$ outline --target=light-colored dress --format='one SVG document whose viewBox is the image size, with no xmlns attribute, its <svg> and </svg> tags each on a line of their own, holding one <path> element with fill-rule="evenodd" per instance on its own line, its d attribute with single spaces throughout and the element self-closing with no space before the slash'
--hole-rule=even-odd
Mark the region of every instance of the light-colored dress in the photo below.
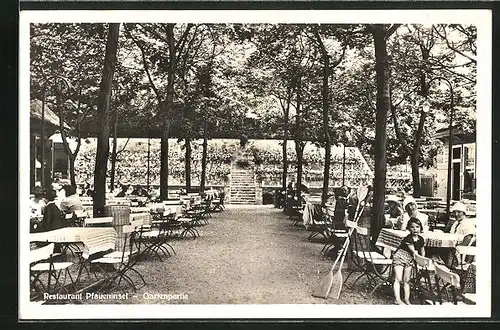
<svg viewBox="0 0 500 330">
<path fill-rule="evenodd" d="M 416 218 L 419 219 L 422 224 L 423 228 L 423 232 L 428 231 L 429 231 L 428 215 L 425 214 L 418 211 L 416 213 Z M 397 225 L 398 229 L 402 230 L 406 230 L 407 224 L 410 219 L 409 215 L 406 211 L 403 215 L 398 218 L 398 223 Z"/>
</svg>

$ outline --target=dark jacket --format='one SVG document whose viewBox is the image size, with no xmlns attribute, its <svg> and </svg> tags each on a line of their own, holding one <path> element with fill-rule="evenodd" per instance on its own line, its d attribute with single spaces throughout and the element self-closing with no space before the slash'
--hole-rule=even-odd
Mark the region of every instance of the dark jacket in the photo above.
<svg viewBox="0 0 500 330">
<path fill-rule="evenodd" d="M 43 218 L 40 224 L 40 231 L 48 231 L 58 229 L 66 226 L 66 221 L 64 215 L 54 202 L 49 202 L 45 208 Z"/>
</svg>

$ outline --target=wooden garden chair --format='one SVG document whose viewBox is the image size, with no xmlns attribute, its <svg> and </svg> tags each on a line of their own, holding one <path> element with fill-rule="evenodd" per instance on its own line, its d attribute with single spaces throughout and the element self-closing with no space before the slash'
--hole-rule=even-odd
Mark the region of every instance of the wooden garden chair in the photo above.
<svg viewBox="0 0 500 330">
<path fill-rule="evenodd" d="M 436 292 L 437 300 L 439 304 L 452 304 L 456 305 L 461 304 L 475 304 L 475 301 L 473 301 L 472 295 L 463 295 L 460 284 L 460 276 L 452 271 L 444 265 L 439 264 L 435 263 L 435 272 Z"/>
<path fill-rule="evenodd" d="M 388 257 L 379 251 L 372 250 L 367 228 L 360 227 L 352 221 L 346 220 L 346 228 L 355 228 L 350 239 L 350 254 L 352 259 L 353 267 L 347 276 L 344 282 L 345 283 L 354 272 L 360 272 L 360 274 L 353 283 L 353 287 L 361 278 L 366 277 L 369 283 L 373 287 L 370 293 L 371 296 L 379 287 L 385 284 L 388 284 L 392 273 L 392 259 Z"/>
<path fill-rule="evenodd" d="M 116 284 L 110 289 L 113 290 L 119 286 L 122 280 L 129 284 L 131 288 L 135 291 L 139 288 L 132 279 L 129 274 L 132 273 L 136 274 L 142 282 L 142 286 L 146 285 L 144 278 L 134 267 L 137 263 L 140 252 L 137 248 L 136 239 L 137 233 L 134 227 L 130 225 L 125 225 L 123 228 L 123 236 L 124 242 L 122 251 L 114 251 L 104 255 L 100 258 L 95 259 L 91 261 L 91 264 L 95 265 L 99 268 L 99 272 L 103 275 L 103 283 L 98 291 L 100 291 L 114 284 Z"/>
<path fill-rule="evenodd" d="M 66 277 L 68 276 L 73 286 L 74 282 L 69 269 L 73 262 L 59 262 L 55 260 L 60 254 L 54 252 L 55 243 L 51 243 L 47 245 L 30 251 L 30 285 L 32 290 L 39 294 L 65 291 L 68 292 L 66 285 Z M 45 274 L 47 277 L 47 284 L 45 285 L 40 277 Z M 65 275 L 61 283 L 60 281 L 61 273 Z"/>
</svg>

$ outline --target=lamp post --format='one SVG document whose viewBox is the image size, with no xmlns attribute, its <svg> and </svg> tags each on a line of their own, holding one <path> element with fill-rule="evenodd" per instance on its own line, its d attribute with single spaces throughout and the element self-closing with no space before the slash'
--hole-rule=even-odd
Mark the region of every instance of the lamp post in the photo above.
<svg viewBox="0 0 500 330">
<path fill-rule="evenodd" d="M 41 181 L 40 179 L 41 186 L 45 188 L 45 105 L 46 91 L 46 87 L 47 85 L 45 80 L 43 88 L 42 104 L 41 113 L 41 167 Z"/>
<path fill-rule="evenodd" d="M 428 87 L 433 81 L 440 80 L 446 83 L 450 91 L 450 117 L 449 124 L 448 129 L 449 127 L 448 146 L 448 156 L 447 179 L 447 196 L 446 213 L 448 220 L 450 217 L 450 213 L 451 191 L 452 177 L 451 173 L 452 159 L 452 151 L 453 147 L 452 138 L 452 129 L 454 113 L 454 109 L 453 105 L 454 101 L 453 87 L 451 82 L 447 78 L 441 77 L 434 77 L 427 83 Z"/>
<path fill-rule="evenodd" d="M 41 186 L 45 187 L 46 183 L 45 172 L 45 109 L 47 89 L 48 84 L 50 80 L 55 80 L 56 84 L 58 80 L 62 80 L 67 89 L 71 88 L 66 79 L 60 76 L 51 76 L 47 77 L 42 73 L 44 80 L 42 94 L 41 119 L 41 138 L 40 136 L 41 142 Z M 57 106 L 59 106 L 59 97 L 60 91 L 58 88 L 56 94 L 58 98 L 56 102 Z"/>
<path fill-rule="evenodd" d="M 149 193 L 150 185 L 150 147 L 151 141 L 150 143 L 150 138 L 148 135 L 148 141 L 147 158 L 147 189 Z"/>
</svg>

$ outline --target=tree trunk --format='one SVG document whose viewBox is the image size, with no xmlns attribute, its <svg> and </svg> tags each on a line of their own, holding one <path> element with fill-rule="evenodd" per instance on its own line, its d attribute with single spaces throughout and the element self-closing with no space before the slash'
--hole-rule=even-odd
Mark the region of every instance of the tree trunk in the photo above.
<svg viewBox="0 0 500 330">
<path fill-rule="evenodd" d="M 413 190 L 413 197 L 418 198 L 420 197 L 421 193 L 420 177 L 419 170 L 419 152 L 415 152 L 411 155 L 410 160 L 412 172 Z"/>
<path fill-rule="evenodd" d="M 296 192 L 298 200 L 300 201 L 302 181 L 302 162 L 303 152 L 302 154 L 303 149 L 301 137 L 300 117 L 301 97 L 301 78 L 299 75 L 297 82 L 297 98 L 296 103 L 297 107 L 296 112 L 296 128 L 295 147 L 297 159 L 297 178 L 296 182 L 297 185 Z"/>
<path fill-rule="evenodd" d="M 290 96 L 291 90 L 290 88 L 288 91 L 287 99 L 287 103 L 284 114 L 284 121 L 283 128 L 284 132 L 283 141 L 282 151 L 283 155 L 283 167 L 282 186 L 282 190 L 286 192 L 287 186 L 288 167 L 287 150 L 288 134 L 289 129 L 288 127 L 290 102 L 291 94 Z"/>
<path fill-rule="evenodd" d="M 71 185 L 76 188 L 77 184 L 76 183 L 75 164 L 76 154 L 70 154 L 69 157 L 69 163 L 70 179 Z"/>
<path fill-rule="evenodd" d="M 201 165 L 202 167 L 201 171 L 200 188 L 200 192 L 204 192 L 205 188 L 206 177 L 207 157 L 207 139 L 208 141 L 207 132 L 207 119 L 205 116 L 203 134 L 202 156 L 202 161 Z"/>
<path fill-rule="evenodd" d="M 161 151 L 160 156 L 161 160 L 160 169 L 160 200 L 164 200 L 168 199 L 168 152 L 169 148 L 168 141 L 170 125 L 169 120 L 164 126 L 163 134 L 161 138 Z"/>
<path fill-rule="evenodd" d="M 300 200 L 301 192 L 302 188 L 303 162 L 303 152 L 305 144 L 306 143 L 304 143 L 300 141 L 296 141 L 296 146 L 295 148 L 297 156 L 297 186 L 296 191 L 299 202 Z"/>
<path fill-rule="evenodd" d="M 72 186 L 76 188 L 75 163 L 76 156 L 79 152 L 81 141 L 80 139 L 79 122 L 77 118 L 77 131 L 78 139 L 77 146 L 74 153 L 70 150 L 69 144 L 67 140 L 67 136 L 65 131 L 65 127 L 63 106 L 61 98 L 61 93 L 62 93 L 60 89 L 57 89 L 56 102 L 59 114 L 59 127 L 62 140 L 64 148 L 69 160 L 70 181 Z M 77 117 L 79 114 L 79 107 L 77 110 Z M 65 85 L 68 87 L 70 85 Z"/>
<path fill-rule="evenodd" d="M 167 71 L 168 76 L 167 79 L 167 86 L 166 99 L 161 108 L 164 118 L 164 131 L 161 140 L 161 155 L 160 178 L 160 199 L 164 200 L 168 199 L 168 142 L 170 126 L 173 115 L 172 111 L 173 97 L 174 75 L 176 64 L 174 32 L 175 23 L 170 23 L 166 25 L 167 33 L 167 41 L 169 49 L 169 63 Z"/>
<path fill-rule="evenodd" d="M 185 168 L 186 192 L 189 192 L 191 188 L 191 152 L 192 154 L 191 145 L 191 139 L 187 138 L 185 140 Z"/>
<path fill-rule="evenodd" d="M 386 39 L 386 31 L 384 25 L 377 24 L 373 26 L 373 34 L 375 50 L 375 63 L 377 91 L 376 112 L 375 158 L 374 174 L 373 203 L 373 217 L 371 227 L 371 233 L 374 240 L 378 237 L 378 235 L 385 222 L 384 214 L 386 175 L 387 158 L 386 153 L 386 142 L 387 134 L 386 130 L 387 122 L 387 117 L 390 106 L 389 91 L 390 79 L 388 67 L 388 61 Z"/>
<path fill-rule="evenodd" d="M 110 190 L 113 191 L 115 184 L 116 163 L 117 155 L 117 114 L 115 109 L 113 116 L 113 144 L 111 158 L 111 162 L 110 183 Z"/>
<path fill-rule="evenodd" d="M 98 135 L 96 161 L 94 175 L 94 187 L 93 210 L 94 217 L 102 216 L 104 212 L 104 208 L 106 200 L 106 178 L 107 164 L 109 152 L 109 108 L 111 88 L 116 61 L 118 46 L 118 42 L 120 23 L 109 23 L 105 56 L 98 98 L 98 122 L 100 125 Z"/>
<path fill-rule="evenodd" d="M 329 183 L 330 170 L 331 152 L 331 140 L 329 130 L 329 121 L 328 110 L 329 106 L 328 93 L 328 80 L 329 60 L 329 56 L 324 56 L 323 88 L 322 94 L 322 103 L 323 107 L 322 111 L 323 119 L 323 126 L 325 141 L 325 159 L 324 168 L 323 183 L 321 203 L 324 207 L 328 199 Z"/>
</svg>

